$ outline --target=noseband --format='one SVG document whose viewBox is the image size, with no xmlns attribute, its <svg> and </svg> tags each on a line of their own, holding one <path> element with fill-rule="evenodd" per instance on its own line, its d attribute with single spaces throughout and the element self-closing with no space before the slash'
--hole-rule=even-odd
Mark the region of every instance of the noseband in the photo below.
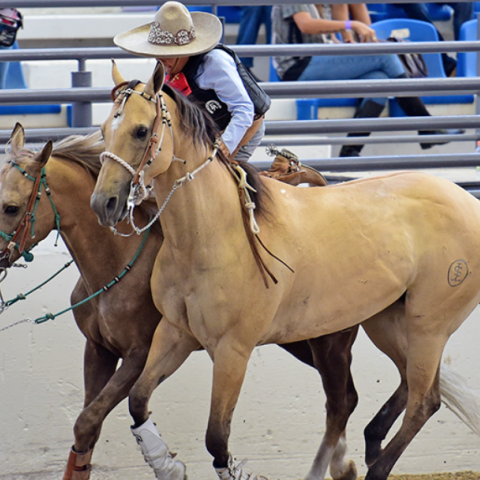
<svg viewBox="0 0 480 480">
<path fill-rule="evenodd" d="M 55 244 L 58 240 L 60 232 L 60 217 L 51 198 L 51 193 L 46 181 L 46 170 L 44 166 L 36 177 L 31 176 L 19 165 L 13 161 L 8 162 L 14 167 L 17 168 L 24 177 L 34 182 L 34 186 L 28 202 L 26 211 L 21 220 L 16 230 L 11 235 L 0 230 L 0 236 L 9 243 L 5 249 L 0 254 L 0 260 L 8 258 L 16 247 L 27 263 L 33 261 L 33 256 L 31 252 L 25 250 L 25 246 L 30 228 L 32 240 L 35 238 L 34 227 L 36 219 L 35 215 L 41 196 L 42 186 L 43 186 L 52 206 L 55 216 L 55 221 L 57 228 L 57 238 Z"/>
</svg>

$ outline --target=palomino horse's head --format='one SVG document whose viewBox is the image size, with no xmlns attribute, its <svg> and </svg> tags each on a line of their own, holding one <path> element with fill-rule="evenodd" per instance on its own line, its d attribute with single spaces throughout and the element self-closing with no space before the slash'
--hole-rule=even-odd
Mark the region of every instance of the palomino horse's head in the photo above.
<svg viewBox="0 0 480 480">
<path fill-rule="evenodd" d="M 50 140 L 38 154 L 24 148 L 25 142 L 25 133 L 23 127 L 17 123 L 11 135 L 10 142 L 10 151 L 6 163 L 0 171 L 0 268 L 7 268 L 22 255 L 28 260 L 32 257 L 28 252 L 32 245 L 43 239 L 55 226 L 55 216 L 52 207 L 48 208 L 47 201 L 39 201 L 47 195 L 44 168 L 52 153 L 53 144 Z"/>
<path fill-rule="evenodd" d="M 112 74 L 116 86 L 112 92 L 114 103 L 111 113 L 102 126 L 102 130 L 107 150 L 102 156 L 103 165 L 91 201 L 92 207 L 97 214 L 102 225 L 113 226 L 123 219 L 127 213 L 127 203 L 132 183 L 142 189 L 157 175 L 168 169 L 173 155 L 172 136 L 170 129 L 170 120 L 163 95 L 158 94 L 163 86 L 165 73 L 163 65 L 159 61 L 150 80 L 145 85 L 137 81 L 126 82 L 120 74 L 114 62 Z M 154 161 L 155 167 L 151 167 Z"/>
</svg>

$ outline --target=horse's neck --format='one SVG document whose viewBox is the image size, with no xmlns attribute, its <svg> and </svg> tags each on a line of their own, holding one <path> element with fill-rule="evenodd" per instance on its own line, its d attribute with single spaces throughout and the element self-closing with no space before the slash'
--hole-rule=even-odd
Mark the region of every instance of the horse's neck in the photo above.
<svg viewBox="0 0 480 480">
<path fill-rule="evenodd" d="M 160 217 L 165 239 L 171 241 L 176 248 L 187 251 L 214 241 L 220 241 L 228 238 L 243 228 L 238 190 L 230 172 L 215 158 L 201 170 L 197 172 L 192 180 L 185 181 L 181 187 L 174 191 L 169 202 Z M 168 173 L 158 176 L 155 181 L 155 190 L 159 209 L 162 205 L 170 192 L 175 181 L 194 171 L 205 161 L 207 157 L 199 159 L 184 151 L 179 151 L 178 156 L 186 161 L 186 166 L 175 164 Z"/>
<path fill-rule="evenodd" d="M 119 274 L 121 269 L 132 259 L 127 256 L 133 257 L 140 240 L 135 238 L 125 238 L 116 236 L 108 229 L 99 225 L 98 220 L 90 206 L 90 197 L 94 188 L 93 180 L 83 168 L 70 162 L 56 161 L 53 157 L 47 165 L 47 181 L 51 191 L 51 195 L 60 217 L 60 229 L 62 237 L 82 276 L 88 285 L 94 289 L 100 288 Z"/>
</svg>

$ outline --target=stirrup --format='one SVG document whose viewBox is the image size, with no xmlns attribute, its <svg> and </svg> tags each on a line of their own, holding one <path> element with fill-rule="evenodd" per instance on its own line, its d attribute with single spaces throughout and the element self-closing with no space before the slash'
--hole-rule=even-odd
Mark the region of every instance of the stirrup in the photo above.
<svg viewBox="0 0 480 480">
<path fill-rule="evenodd" d="M 279 150 L 273 145 L 269 145 L 266 149 L 268 156 L 276 156 L 270 168 L 267 172 L 261 172 L 261 175 L 267 176 L 289 184 L 296 186 L 302 183 L 307 183 L 313 186 L 324 186 L 328 185 L 326 178 L 314 168 L 301 164 L 297 156 L 292 152 L 286 149 Z"/>
<path fill-rule="evenodd" d="M 247 472 L 242 468 L 248 460 L 245 459 L 238 463 L 235 461 L 231 455 L 229 455 L 227 467 L 219 468 L 214 468 L 220 480 L 268 480 L 266 477 Z"/>
</svg>

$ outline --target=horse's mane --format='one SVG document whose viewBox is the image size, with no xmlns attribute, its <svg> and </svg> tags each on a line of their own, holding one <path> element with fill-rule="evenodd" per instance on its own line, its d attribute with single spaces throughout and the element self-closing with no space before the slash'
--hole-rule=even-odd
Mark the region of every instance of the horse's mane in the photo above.
<svg viewBox="0 0 480 480">
<path fill-rule="evenodd" d="M 100 159 L 100 154 L 105 151 L 105 145 L 102 136 L 101 131 L 97 131 L 87 136 L 75 135 L 69 136 L 61 140 L 54 145 L 52 155 L 63 160 L 70 161 L 78 164 L 85 168 L 95 179 L 98 177 L 101 166 Z"/>
<path fill-rule="evenodd" d="M 217 125 L 209 115 L 188 97 L 179 93 L 167 85 L 163 85 L 163 91 L 175 102 L 179 115 L 181 124 L 185 131 L 191 132 L 193 139 L 194 145 L 206 145 L 213 146 L 216 139 L 221 135 Z M 239 161 L 240 166 L 247 172 L 248 180 L 249 184 L 256 190 L 256 193 L 251 192 L 252 199 L 256 206 L 256 214 L 266 214 L 265 200 L 268 195 L 268 191 L 265 185 L 261 180 L 258 169 L 246 162 Z M 217 159 L 229 169 L 231 169 L 231 162 L 220 149 L 217 154 Z"/>
</svg>

